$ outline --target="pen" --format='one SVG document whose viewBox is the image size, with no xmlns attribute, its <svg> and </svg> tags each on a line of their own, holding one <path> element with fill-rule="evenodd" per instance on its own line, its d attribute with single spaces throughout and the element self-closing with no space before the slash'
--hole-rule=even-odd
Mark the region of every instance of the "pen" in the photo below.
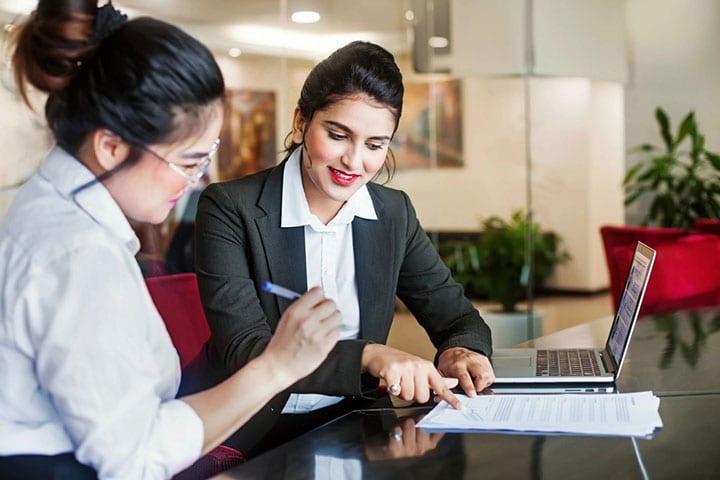
<svg viewBox="0 0 720 480">
<path fill-rule="evenodd" d="M 262 283 L 262 289 L 268 292 L 281 297 L 293 300 L 298 298 L 302 295 L 298 293 L 286 288 L 267 281 Z"/>
</svg>

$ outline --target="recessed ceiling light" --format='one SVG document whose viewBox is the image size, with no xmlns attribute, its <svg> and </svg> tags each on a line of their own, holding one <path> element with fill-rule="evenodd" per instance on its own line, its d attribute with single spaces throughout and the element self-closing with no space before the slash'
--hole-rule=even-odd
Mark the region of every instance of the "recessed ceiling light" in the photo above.
<svg viewBox="0 0 720 480">
<path fill-rule="evenodd" d="M 449 45 L 449 41 L 447 38 L 439 36 L 433 36 L 428 39 L 428 43 L 430 47 L 435 48 L 445 48 Z"/>
<path fill-rule="evenodd" d="M 241 49 L 236 47 L 233 47 L 228 50 L 228 55 L 231 57 L 235 58 L 239 57 L 242 53 Z"/>
<path fill-rule="evenodd" d="M 315 11 L 295 11 L 291 16 L 292 21 L 296 23 L 317 23 L 320 19 L 320 14 Z"/>
</svg>

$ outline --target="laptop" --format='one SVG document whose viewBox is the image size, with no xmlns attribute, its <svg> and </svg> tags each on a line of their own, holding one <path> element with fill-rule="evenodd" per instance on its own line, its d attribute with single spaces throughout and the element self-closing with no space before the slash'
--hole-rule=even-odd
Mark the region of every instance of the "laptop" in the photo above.
<svg viewBox="0 0 720 480">
<path fill-rule="evenodd" d="M 609 392 L 613 391 L 629 346 L 631 336 L 639 314 L 640 308 L 649 280 L 655 257 L 655 250 L 639 241 L 636 246 L 619 305 L 616 313 L 604 349 L 549 349 L 519 348 L 497 349 L 493 352 L 492 361 L 496 377 L 495 383 L 490 388 L 496 392 L 531 393 L 578 392 Z"/>
</svg>

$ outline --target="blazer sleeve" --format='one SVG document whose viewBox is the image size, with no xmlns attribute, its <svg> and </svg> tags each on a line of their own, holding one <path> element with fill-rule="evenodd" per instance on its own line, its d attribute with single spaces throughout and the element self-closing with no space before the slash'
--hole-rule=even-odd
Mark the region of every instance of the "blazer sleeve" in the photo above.
<svg viewBox="0 0 720 480">
<path fill-rule="evenodd" d="M 211 360 L 222 368 L 225 376 L 229 376 L 264 351 L 272 335 L 272 329 L 257 296 L 247 253 L 249 247 L 243 218 L 224 189 L 218 184 L 212 184 L 205 189 L 199 200 L 195 232 L 195 266 L 202 302 L 212 334 L 209 355 Z"/>
<path fill-rule="evenodd" d="M 436 359 L 444 351 L 452 347 L 465 347 L 490 357 L 492 353 L 491 331 L 477 310 L 465 296 L 463 287 L 454 280 L 418 220 L 414 209 L 408 197 L 404 192 L 400 192 L 404 201 L 405 215 L 405 255 L 399 271 L 397 294 L 427 332 L 437 351 Z"/>
</svg>

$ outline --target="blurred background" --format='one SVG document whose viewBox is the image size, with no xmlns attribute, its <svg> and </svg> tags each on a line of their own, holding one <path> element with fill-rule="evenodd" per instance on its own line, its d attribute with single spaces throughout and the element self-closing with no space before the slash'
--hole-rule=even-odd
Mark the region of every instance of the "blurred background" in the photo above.
<svg viewBox="0 0 720 480">
<path fill-rule="evenodd" d="M 220 153 L 208 181 L 238 177 L 278 162 L 302 83 L 314 64 L 345 43 L 358 39 L 376 42 L 392 52 L 401 66 L 407 87 L 402 123 L 393 144 L 399 169 L 390 186 L 405 190 L 413 200 L 420 219 L 458 275 L 472 272 L 474 259 L 472 250 L 485 220 L 494 216 L 510 224 L 516 211 L 524 222 L 524 242 L 519 249 L 525 260 L 517 276 L 524 276 L 523 287 L 543 291 L 590 295 L 608 291 L 608 275 L 598 228 L 605 224 L 634 224 L 645 214 L 643 203 L 624 206 L 623 176 L 635 160 L 629 148 L 660 139 L 654 109 L 663 107 L 675 128 L 683 116 L 693 110 L 708 149 L 717 150 L 720 145 L 720 119 L 716 107 L 720 102 L 720 3 L 715 0 L 119 0 L 113 3 L 132 17 L 149 14 L 177 24 L 206 43 L 215 54 L 227 81 L 229 104 Z M 0 97 L 0 218 L 18 185 L 36 168 L 51 142 L 43 126 L 42 97 L 37 95 L 37 114 L 30 113 L 15 96 L 7 57 L 3 58 Z M 163 260 L 178 225 L 193 218 L 180 203 L 177 213 L 162 227 L 139 226 L 147 254 Z M 551 261 L 550 276 L 528 283 L 529 257 L 543 254 L 528 247 L 545 233 L 556 235 L 567 258 Z M 3 39 L 36 5 L 30 0 L 0 0 L 0 19 L 4 24 Z M 292 14 L 315 11 L 304 18 Z"/>
</svg>

